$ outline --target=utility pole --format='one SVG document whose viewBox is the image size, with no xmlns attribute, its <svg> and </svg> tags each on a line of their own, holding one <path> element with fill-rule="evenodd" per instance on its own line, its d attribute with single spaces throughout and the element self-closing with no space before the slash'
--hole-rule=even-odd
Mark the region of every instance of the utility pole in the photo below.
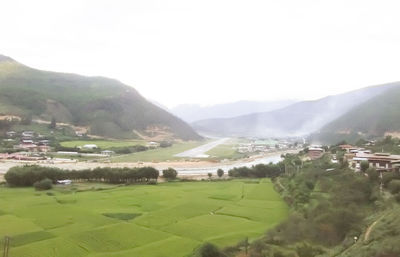
<svg viewBox="0 0 400 257">
<path fill-rule="evenodd" d="M 4 246 L 3 257 L 8 257 L 9 250 L 10 238 L 11 237 L 5 236 L 4 241 Z"/>
</svg>

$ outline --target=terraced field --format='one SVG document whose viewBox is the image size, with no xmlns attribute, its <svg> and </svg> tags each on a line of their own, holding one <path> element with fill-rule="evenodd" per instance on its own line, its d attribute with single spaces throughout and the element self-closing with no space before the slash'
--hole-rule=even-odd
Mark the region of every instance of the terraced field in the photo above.
<svg viewBox="0 0 400 257">
<path fill-rule="evenodd" d="M 260 236 L 264 231 L 282 221 L 287 215 L 287 207 L 274 190 L 270 181 L 265 180 L 239 180 L 224 182 L 189 182 L 165 183 L 157 185 L 142 185 L 96 188 L 92 189 L 87 185 L 74 185 L 69 188 L 56 188 L 48 192 L 37 192 L 30 188 L 10 188 L 0 187 L 0 239 L 7 235 L 11 237 L 10 257 L 41 257 L 45 256 L 60 257 L 143 257 L 173 257 L 187 256 L 192 250 L 205 241 L 210 241 L 222 246 L 233 244 L 247 236 L 253 238 Z M 74 190 L 75 186 L 88 191 Z"/>
</svg>

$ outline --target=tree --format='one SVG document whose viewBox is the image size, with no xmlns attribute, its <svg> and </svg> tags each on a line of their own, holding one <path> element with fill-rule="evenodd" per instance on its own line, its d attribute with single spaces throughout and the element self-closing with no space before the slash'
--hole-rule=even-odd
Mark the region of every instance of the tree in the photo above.
<svg viewBox="0 0 400 257">
<path fill-rule="evenodd" d="M 167 168 L 169 169 L 166 169 L 162 171 L 163 173 L 163 177 L 167 179 L 172 179 L 170 180 L 176 179 L 177 175 L 177 171 L 176 170 L 172 168 Z"/>
<path fill-rule="evenodd" d="M 395 179 L 390 182 L 389 181 L 388 187 L 389 191 L 393 194 L 395 194 L 400 193 L 400 180 Z"/>
<path fill-rule="evenodd" d="M 212 173 L 209 173 L 207 174 L 209 178 L 210 180 L 212 176 Z"/>
<path fill-rule="evenodd" d="M 162 148 L 171 147 L 172 145 L 172 143 L 168 141 L 163 141 L 160 143 L 160 147 Z"/>
<path fill-rule="evenodd" d="M 379 180 L 379 175 L 375 168 L 371 168 L 373 167 L 369 168 L 366 171 L 366 172 L 368 175 L 369 180 L 372 182 L 378 182 Z"/>
<path fill-rule="evenodd" d="M 28 114 L 28 115 L 22 118 L 21 123 L 23 125 L 30 125 L 32 122 L 32 114 Z"/>
<path fill-rule="evenodd" d="M 225 255 L 214 245 L 210 243 L 206 243 L 201 246 L 201 247 L 197 249 L 195 257 L 224 257 Z"/>
<path fill-rule="evenodd" d="M 46 178 L 42 180 L 34 183 L 34 186 L 36 190 L 48 190 L 52 188 L 52 180 L 51 180 L 47 178 Z"/>
<path fill-rule="evenodd" d="M 218 169 L 217 172 L 218 177 L 220 177 L 220 178 L 224 175 L 224 171 L 222 169 Z"/>
<path fill-rule="evenodd" d="M 360 166 L 360 170 L 365 173 L 369 167 L 369 162 L 367 161 L 361 161 Z"/>
<path fill-rule="evenodd" d="M 248 254 L 249 244 L 250 246 L 249 241 L 247 236 L 243 241 L 239 242 L 238 245 L 239 247 L 243 247 L 245 251 L 245 256 L 249 255 Z"/>
<path fill-rule="evenodd" d="M 55 129 L 56 127 L 56 120 L 54 116 L 53 116 L 51 120 L 51 122 L 49 126 L 50 129 Z"/>
</svg>

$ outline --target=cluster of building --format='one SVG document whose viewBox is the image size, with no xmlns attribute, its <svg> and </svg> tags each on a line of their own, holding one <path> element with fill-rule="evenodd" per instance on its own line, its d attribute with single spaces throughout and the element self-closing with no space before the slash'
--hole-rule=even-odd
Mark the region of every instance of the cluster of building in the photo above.
<svg viewBox="0 0 400 257">
<path fill-rule="evenodd" d="M 7 137 L 6 141 L 15 142 L 20 142 L 13 146 L 14 149 L 19 150 L 31 152 L 43 152 L 45 153 L 50 151 L 51 149 L 50 145 L 50 141 L 46 139 L 42 136 L 41 135 L 37 135 L 34 131 L 24 131 L 20 134 L 14 131 L 10 131 L 6 132 Z M 16 137 L 19 137 L 19 140 L 15 140 Z"/>
<path fill-rule="evenodd" d="M 248 143 L 242 143 L 237 147 L 237 151 L 240 153 L 245 153 L 264 152 L 268 152 L 273 151 L 277 149 L 287 149 L 295 147 L 300 147 L 303 145 L 297 145 L 295 146 L 294 142 L 292 142 L 285 140 L 276 141 L 274 140 L 260 140 L 255 139 L 250 141 L 252 142 Z"/>
<path fill-rule="evenodd" d="M 382 172 L 391 171 L 395 171 L 400 169 L 400 155 L 395 155 L 388 153 L 373 153 L 369 150 L 362 148 L 355 147 L 350 145 L 341 145 L 340 148 L 346 151 L 344 158 L 349 162 L 349 166 L 355 170 L 360 171 L 361 166 L 361 162 L 365 161 L 369 163 L 369 166 L 376 169 L 377 171 Z"/>
<path fill-rule="evenodd" d="M 0 153 L 0 159 L 16 160 L 23 161 L 34 161 L 45 160 L 46 158 L 46 157 L 38 155 L 32 155 L 32 153 L 28 152 L 19 152 L 15 153 L 10 153 L 12 154 L 4 153 Z"/>
</svg>

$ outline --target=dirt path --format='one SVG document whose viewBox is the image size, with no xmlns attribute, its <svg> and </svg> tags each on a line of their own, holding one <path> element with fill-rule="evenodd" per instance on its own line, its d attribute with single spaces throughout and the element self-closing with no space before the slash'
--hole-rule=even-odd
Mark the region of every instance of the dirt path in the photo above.
<svg viewBox="0 0 400 257">
<path fill-rule="evenodd" d="M 374 227 L 385 215 L 383 215 L 380 217 L 375 221 L 368 227 L 364 236 L 364 240 L 362 241 L 366 242 L 368 241 L 370 234 L 372 231 Z"/>
</svg>

